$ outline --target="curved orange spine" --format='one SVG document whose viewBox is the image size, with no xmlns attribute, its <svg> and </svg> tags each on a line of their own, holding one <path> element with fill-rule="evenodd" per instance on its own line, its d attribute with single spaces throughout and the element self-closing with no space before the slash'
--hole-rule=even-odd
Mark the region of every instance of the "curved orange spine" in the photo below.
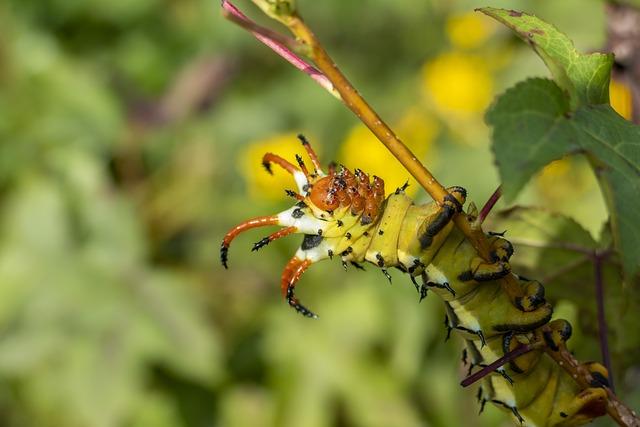
<svg viewBox="0 0 640 427">
<path fill-rule="evenodd" d="M 284 269 L 282 274 L 281 281 L 281 292 L 283 297 L 287 298 L 288 289 L 295 286 L 304 272 L 312 263 L 312 261 L 308 259 L 302 260 L 295 255 L 287 264 Z"/>
<path fill-rule="evenodd" d="M 247 220 L 239 224 L 233 228 L 227 233 L 223 239 L 223 246 L 228 247 L 234 238 L 241 233 L 247 230 L 254 228 L 272 225 L 279 225 L 279 220 L 277 216 L 261 216 L 263 217 L 258 217 Z"/>
<path fill-rule="evenodd" d="M 317 155 L 304 135 L 300 134 L 299 133 L 298 138 L 301 142 L 310 158 L 316 172 L 322 172 L 322 167 L 320 163 L 319 159 Z"/>
<path fill-rule="evenodd" d="M 234 240 L 236 236 L 245 231 L 250 229 L 259 227 L 279 224 L 279 220 L 277 216 L 273 215 L 271 216 L 265 216 L 253 218 L 245 221 L 232 228 L 224 237 L 220 250 L 220 259 L 224 267 L 227 268 L 228 254 L 228 250 L 230 243 Z"/>
<path fill-rule="evenodd" d="M 289 162 L 281 157 L 275 154 L 271 153 L 267 153 L 263 156 L 262 163 L 269 173 L 272 173 L 270 164 L 273 163 L 277 164 L 288 172 L 293 175 L 295 172 L 300 171 L 299 169 Z"/>
</svg>

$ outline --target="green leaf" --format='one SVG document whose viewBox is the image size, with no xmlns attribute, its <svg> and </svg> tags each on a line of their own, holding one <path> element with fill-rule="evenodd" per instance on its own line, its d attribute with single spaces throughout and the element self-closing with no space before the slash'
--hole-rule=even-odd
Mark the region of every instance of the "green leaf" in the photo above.
<svg viewBox="0 0 640 427">
<path fill-rule="evenodd" d="M 637 272 L 640 262 L 640 249 L 637 243 L 640 239 L 640 226 L 635 219 L 635 213 L 640 211 L 640 128 L 625 120 L 606 105 L 579 107 L 574 113 L 570 113 L 561 89 L 550 80 L 530 79 L 515 86 L 500 97 L 487 114 L 486 120 L 493 128 L 493 147 L 506 198 L 513 199 L 535 172 L 551 161 L 564 155 L 581 152 L 586 154 L 595 172 L 601 186 L 610 216 L 614 243 L 621 257 L 626 274 L 631 276 Z"/>
<path fill-rule="evenodd" d="M 569 108 L 568 102 L 561 90 L 553 81 L 539 78 L 519 83 L 500 97 L 487 113 L 486 118 L 489 125 L 493 126 L 493 149 L 503 185 L 505 199 L 513 199 L 535 172 L 547 164 L 571 151 L 577 151 L 578 145 L 571 142 L 570 134 L 572 129 L 565 126 L 566 119 L 565 115 Z M 569 146 L 561 141 L 569 142 Z"/>
<path fill-rule="evenodd" d="M 640 265 L 640 226 L 637 220 L 637 214 L 640 210 L 640 128 L 616 114 L 609 105 L 587 106 L 578 110 L 570 123 L 576 130 L 578 143 L 588 154 L 597 176 L 609 211 L 614 244 L 618 250 L 626 272 L 630 277 L 637 272 Z"/>
<path fill-rule="evenodd" d="M 609 102 L 608 88 L 613 60 L 613 55 L 600 53 L 584 54 L 577 52 L 572 42 L 568 37 L 553 26 L 532 15 L 517 11 L 486 7 L 478 10 L 506 25 L 527 42 L 542 59 L 550 70 L 557 84 L 569 94 L 572 107 L 589 104 L 605 104 Z"/>
<path fill-rule="evenodd" d="M 640 207 L 640 134 L 638 128 L 617 115 L 608 104 L 608 88 L 613 57 L 609 54 L 581 54 L 576 51 L 571 40 L 552 26 L 531 15 L 511 10 L 491 8 L 478 9 L 505 24 L 531 45 L 549 68 L 556 83 L 537 79 L 520 84 L 500 97 L 487 115 L 487 122 L 494 126 L 494 150 L 507 198 L 513 198 L 535 172 L 551 161 L 569 153 L 585 152 L 599 180 L 610 215 L 614 243 L 621 256 L 626 274 L 633 275 L 640 267 L 640 251 L 636 243 L 640 238 L 640 230 L 633 216 Z"/>
</svg>

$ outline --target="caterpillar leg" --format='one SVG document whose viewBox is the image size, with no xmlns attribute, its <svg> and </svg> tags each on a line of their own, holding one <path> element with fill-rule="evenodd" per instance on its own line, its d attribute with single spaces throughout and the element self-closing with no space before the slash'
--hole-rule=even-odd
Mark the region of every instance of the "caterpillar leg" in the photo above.
<svg viewBox="0 0 640 427">
<path fill-rule="evenodd" d="M 548 425 L 553 426 L 578 426 L 588 423 L 594 419 L 605 414 L 608 400 L 607 392 L 603 385 L 599 385 L 596 381 L 595 386 L 580 390 L 574 380 L 565 372 L 563 371 L 558 373 L 558 379 L 554 397 L 552 403 L 548 404 L 550 408 L 548 420 Z M 589 364 L 585 364 L 580 367 L 590 370 L 591 374 L 597 373 L 601 376 L 601 369 L 605 369 L 600 365 L 597 369 Z M 560 371 L 562 368 L 555 366 L 552 368 Z M 537 412 L 536 406 L 534 402 L 532 409 Z"/>
<path fill-rule="evenodd" d="M 220 250 L 220 259 L 223 266 L 227 269 L 228 253 L 229 247 L 232 241 L 241 233 L 247 230 L 254 228 L 272 225 L 278 225 L 280 221 L 277 215 L 272 215 L 270 216 L 257 217 L 245 221 L 231 229 L 225 236 L 223 239 Z M 254 249 L 255 251 L 255 244 Z"/>
<path fill-rule="evenodd" d="M 588 362 L 581 365 L 588 370 L 593 378 L 591 385 L 597 387 L 601 386 L 610 387 L 608 370 L 602 364 L 595 362 Z"/>
<path fill-rule="evenodd" d="M 304 272 L 313 262 L 311 259 L 301 259 L 296 256 L 294 256 L 288 263 L 283 271 L 281 281 L 281 290 L 282 294 L 286 299 L 289 305 L 293 307 L 298 312 L 307 317 L 316 318 L 319 317 L 299 302 L 294 292 L 295 286 Z"/>
<path fill-rule="evenodd" d="M 492 262 L 487 262 L 483 259 L 479 257 L 474 257 L 471 262 L 470 269 L 470 273 L 468 279 L 481 282 L 500 279 L 510 273 L 511 269 L 508 261 L 513 253 L 513 246 L 509 241 L 498 236 L 491 236 L 489 240 Z"/>
<path fill-rule="evenodd" d="M 558 416 L 552 415 L 557 421 L 556 426 L 576 426 L 588 423 L 595 418 L 602 416 L 606 414 L 607 396 L 606 390 L 602 388 L 587 388 L 576 395 L 568 402 L 560 405 L 557 412 Z"/>
<path fill-rule="evenodd" d="M 428 218 L 420 229 L 418 236 L 420 244 L 420 250 L 424 250 L 432 246 L 434 240 L 443 230 L 446 226 L 450 224 L 451 220 L 455 214 L 462 211 L 462 206 L 465 202 L 466 198 L 466 190 L 461 187 L 455 186 L 447 189 L 449 193 L 445 198 L 443 205 L 439 207 L 433 216 Z"/>
</svg>

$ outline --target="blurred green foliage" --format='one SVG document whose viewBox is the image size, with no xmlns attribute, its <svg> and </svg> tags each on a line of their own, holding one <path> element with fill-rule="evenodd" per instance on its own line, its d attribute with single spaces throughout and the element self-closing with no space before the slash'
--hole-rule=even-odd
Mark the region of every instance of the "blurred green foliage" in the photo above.
<svg viewBox="0 0 640 427">
<path fill-rule="evenodd" d="M 442 307 L 434 297 L 419 305 L 412 284 L 397 273 L 391 288 L 378 270 L 343 273 L 338 263 L 315 266 L 303 279 L 299 292 L 322 316 L 316 323 L 299 317 L 280 300 L 277 289 L 279 274 L 297 242 L 276 242 L 257 256 L 247 251 L 261 235 L 240 236 L 232 248 L 229 272 L 218 264 L 218 245 L 226 230 L 245 218 L 283 210 L 289 202 L 252 196 L 241 159 L 250 143 L 291 131 L 313 135 L 325 162 L 336 155 L 356 121 L 341 105 L 238 28 L 220 18 L 217 0 L 11 0 L 0 3 L 0 397 L 0 424 L 11 427 L 208 426 L 423 426 L 494 426 L 507 419 L 491 406 L 478 418 L 472 390 L 460 390 L 459 342 L 443 344 Z M 488 58 L 492 95 L 527 75 L 545 75 L 543 65 L 504 30 L 490 29 L 486 41 L 470 47 L 454 45 L 446 32 L 451 19 L 486 4 L 475 1 L 299 1 L 300 8 L 345 71 L 384 117 L 399 123 L 412 107 L 439 124 L 425 159 L 444 183 L 466 185 L 475 200 L 484 201 L 497 184 L 481 110 L 459 116 L 425 93 L 421 67 L 447 54 Z M 546 205 L 574 216 L 594 236 L 605 218 L 601 197 L 586 165 L 572 161 L 550 172 L 573 191 L 567 200 L 547 188 L 542 177 L 528 186 L 519 201 Z M 602 3 L 594 0 L 530 1 L 518 5 L 549 20 L 568 33 L 582 50 L 596 49 L 604 43 Z M 627 372 L 628 384 L 637 384 L 637 370 Z M 458 84 L 442 76 L 444 92 Z M 511 2 L 486 1 L 499 8 Z M 238 2 L 246 10 L 256 12 L 247 2 Z"/>
</svg>

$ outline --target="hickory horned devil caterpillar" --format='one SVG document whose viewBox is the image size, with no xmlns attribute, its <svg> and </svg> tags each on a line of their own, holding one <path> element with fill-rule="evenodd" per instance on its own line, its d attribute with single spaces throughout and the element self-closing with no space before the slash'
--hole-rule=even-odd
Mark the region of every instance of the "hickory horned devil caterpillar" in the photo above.
<svg viewBox="0 0 640 427">
<path fill-rule="evenodd" d="M 295 310 L 307 317 L 318 317 L 298 300 L 293 289 L 303 273 L 313 263 L 336 256 L 356 266 L 365 261 L 380 267 L 389 280 L 388 268 L 395 267 L 409 275 L 422 300 L 430 289 L 441 297 L 445 304 L 447 332 L 456 331 L 466 342 L 462 361 L 469 364 L 469 373 L 476 366 L 483 367 L 507 353 L 530 343 L 540 334 L 546 346 L 557 348 L 571 336 L 571 325 L 565 320 L 550 321 L 553 308 L 545 301 L 543 285 L 512 273 L 509 260 L 514 250 L 510 242 L 498 234 L 489 234 L 492 262 L 485 262 L 451 221 L 454 214 L 462 211 L 467 192 L 461 187 L 448 188 L 449 195 L 441 207 L 434 202 L 417 205 L 405 194 L 405 185 L 385 198 L 384 181 L 357 169 L 353 171 L 331 164 L 327 175 L 323 170 L 317 156 L 304 136 L 299 137 L 313 164 L 313 172 L 309 171 L 300 156 L 296 156 L 298 167 L 275 154 L 268 153 L 263 156 L 263 164 L 269 173 L 274 163 L 292 174 L 300 192 L 287 190 L 287 194 L 298 201 L 294 206 L 278 214 L 250 219 L 236 226 L 225 235 L 221 247 L 221 260 L 226 269 L 230 242 L 239 234 L 252 228 L 275 225 L 284 227 L 254 244 L 253 250 L 258 250 L 274 240 L 292 234 L 304 234 L 303 243 L 284 269 L 281 280 L 281 293 Z M 539 348 L 517 357 L 484 378 L 477 395 L 482 407 L 489 401 L 509 411 L 519 423 L 529 426 L 568 426 L 583 424 L 606 412 L 608 371 L 598 363 L 583 364 L 595 379 L 589 388 L 582 391 L 569 374 Z M 502 289 L 497 279 L 514 274 L 525 296 L 512 300 Z M 468 214 L 476 217 L 473 206 Z"/>
</svg>

